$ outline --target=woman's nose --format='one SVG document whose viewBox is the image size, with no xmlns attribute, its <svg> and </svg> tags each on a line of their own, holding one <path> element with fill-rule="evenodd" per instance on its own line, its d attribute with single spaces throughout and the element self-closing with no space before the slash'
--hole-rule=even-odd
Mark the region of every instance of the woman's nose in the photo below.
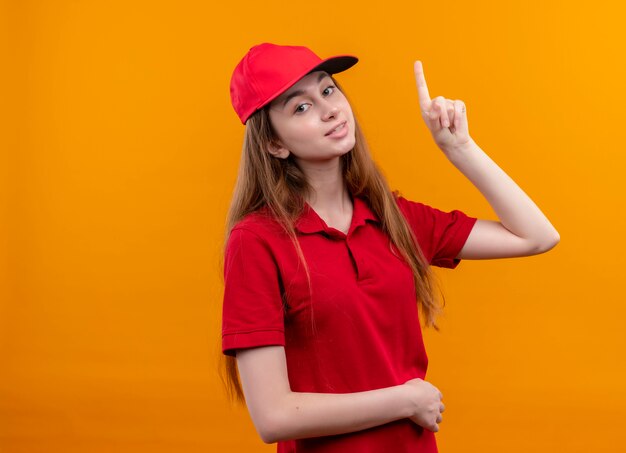
<svg viewBox="0 0 626 453">
<path fill-rule="evenodd" d="M 336 118 L 338 111 L 338 107 L 332 104 L 327 104 L 325 112 L 323 116 L 324 121 L 327 121 Z"/>
</svg>

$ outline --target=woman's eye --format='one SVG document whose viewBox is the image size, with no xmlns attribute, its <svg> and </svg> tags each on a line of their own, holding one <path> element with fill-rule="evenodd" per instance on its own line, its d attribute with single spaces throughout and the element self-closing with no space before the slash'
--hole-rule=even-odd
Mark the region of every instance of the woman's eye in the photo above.
<svg viewBox="0 0 626 453">
<path fill-rule="evenodd" d="M 331 85 L 324 89 L 323 94 L 325 95 L 329 95 L 334 91 L 335 87 L 336 86 Z"/>
<path fill-rule="evenodd" d="M 306 111 L 307 110 L 308 110 L 309 105 L 307 104 L 301 104 L 297 106 L 295 110 L 295 113 L 301 113 Z"/>
</svg>

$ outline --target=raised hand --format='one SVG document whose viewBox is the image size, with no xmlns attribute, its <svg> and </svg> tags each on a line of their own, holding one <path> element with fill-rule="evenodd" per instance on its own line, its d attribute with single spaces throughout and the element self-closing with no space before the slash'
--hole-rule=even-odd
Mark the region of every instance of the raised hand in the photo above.
<svg viewBox="0 0 626 453">
<path fill-rule="evenodd" d="M 437 145 L 445 152 L 449 151 L 457 147 L 467 144 L 470 140 L 465 104 L 460 100 L 452 100 L 439 96 L 431 100 L 428 90 L 421 61 L 416 61 L 414 65 L 415 77 L 416 81 L 421 114 Z"/>
</svg>

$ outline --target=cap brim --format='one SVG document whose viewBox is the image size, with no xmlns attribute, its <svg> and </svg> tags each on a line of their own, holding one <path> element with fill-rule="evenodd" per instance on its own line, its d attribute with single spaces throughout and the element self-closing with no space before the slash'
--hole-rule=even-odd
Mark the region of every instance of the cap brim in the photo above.
<svg viewBox="0 0 626 453">
<path fill-rule="evenodd" d="M 311 72 L 323 70 L 331 74 L 342 72 L 348 69 L 353 66 L 358 62 L 358 58 L 353 56 L 347 55 L 340 55 L 342 56 L 337 56 L 326 59 L 309 71 L 309 73 Z"/>
</svg>

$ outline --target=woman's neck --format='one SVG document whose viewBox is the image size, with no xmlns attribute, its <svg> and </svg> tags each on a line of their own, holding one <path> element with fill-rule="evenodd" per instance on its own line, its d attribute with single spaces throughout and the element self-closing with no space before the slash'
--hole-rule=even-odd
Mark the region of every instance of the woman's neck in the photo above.
<svg viewBox="0 0 626 453">
<path fill-rule="evenodd" d="M 352 200 L 346 186 L 343 175 L 340 159 L 336 159 L 332 164 L 321 166 L 301 166 L 312 189 L 310 194 L 305 200 L 328 225 L 341 231 L 347 232 L 351 221 L 353 209 Z"/>
</svg>

